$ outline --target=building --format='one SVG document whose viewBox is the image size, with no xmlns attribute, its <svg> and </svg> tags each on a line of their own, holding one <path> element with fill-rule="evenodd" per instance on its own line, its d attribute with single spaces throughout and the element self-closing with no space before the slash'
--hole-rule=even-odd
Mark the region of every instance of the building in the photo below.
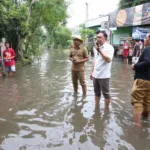
<svg viewBox="0 0 150 150">
<path fill-rule="evenodd" d="M 92 19 L 85 22 L 85 26 L 86 28 L 90 28 L 96 30 L 101 30 L 101 24 L 104 22 L 108 22 L 109 18 L 109 16 L 107 15 L 103 15 L 105 16 L 102 16 L 98 18 Z"/>
<path fill-rule="evenodd" d="M 116 45 L 121 45 L 123 44 L 125 40 L 124 41 L 122 40 L 123 38 L 126 39 L 130 37 L 134 40 L 134 39 L 138 39 L 143 41 L 147 34 L 148 33 L 150 33 L 150 3 L 145 3 L 145 4 L 134 6 L 136 7 L 125 8 L 127 9 L 118 10 L 112 13 L 110 13 L 110 18 L 109 23 L 110 21 L 110 27 L 116 27 L 117 29 L 116 31 L 112 31 L 112 37 L 111 39 L 113 44 Z"/>
<path fill-rule="evenodd" d="M 95 31 L 100 30 L 106 30 L 110 36 L 110 41 L 112 45 L 122 45 L 125 41 L 126 39 L 130 38 L 135 39 L 144 40 L 145 37 L 147 33 L 150 33 L 150 3 L 147 3 L 133 7 L 128 8 L 120 10 L 116 10 L 116 11 L 111 13 L 108 15 L 104 15 L 98 18 L 90 20 L 85 23 L 85 25 L 87 28 L 91 28 L 95 30 Z M 109 30 L 103 26 L 104 23 L 109 23 L 110 27 L 109 26 Z"/>
</svg>

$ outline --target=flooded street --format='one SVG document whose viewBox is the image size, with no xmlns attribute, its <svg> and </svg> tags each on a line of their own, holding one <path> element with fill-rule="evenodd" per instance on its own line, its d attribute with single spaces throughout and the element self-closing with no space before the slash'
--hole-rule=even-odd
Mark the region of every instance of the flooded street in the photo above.
<svg viewBox="0 0 150 150">
<path fill-rule="evenodd" d="M 112 77 L 110 86 L 111 90 L 112 101 L 109 112 L 104 112 L 104 102 L 102 97 L 100 110 L 94 111 L 94 95 L 92 81 L 89 79 L 92 63 L 91 59 L 86 65 L 86 77 L 88 88 L 87 97 L 82 96 L 81 86 L 77 96 L 73 96 L 73 91 L 70 72 L 71 63 L 68 59 L 68 52 L 45 52 L 39 61 L 35 61 L 32 66 L 26 66 L 18 69 L 15 77 L 11 79 L 10 78 L 0 79 L 0 150 L 150 150 L 150 119 L 146 120 L 142 120 L 142 128 L 135 128 L 133 123 L 132 114 L 132 108 L 130 104 L 130 93 L 133 82 L 133 72 L 130 68 L 130 66 L 123 65 L 121 61 L 114 59 L 112 70 Z"/>
</svg>

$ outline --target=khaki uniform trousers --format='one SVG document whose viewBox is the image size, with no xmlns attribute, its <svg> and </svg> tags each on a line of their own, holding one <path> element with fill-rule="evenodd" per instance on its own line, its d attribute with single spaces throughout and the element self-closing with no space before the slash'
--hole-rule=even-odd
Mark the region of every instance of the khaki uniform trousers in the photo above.
<svg viewBox="0 0 150 150">
<path fill-rule="evenodd" d="M 85 77 L 85 71 L 76 71 L 72 70 L 71 74 L 72 72 L 72 81 L 74 89 L 77 90 L 78 88 L 78 79 L 82 87 L 86 86 Z"/>
<path fill-rule="evenodd" d="M 135 110 L 135 111 L 140 112 L 144 109 L 146 111 L 150 112 L 150 81 L 141 79 L 136 79 L 134 82 L 131 95 L 131 103 L 133 106 Z"/>
</svg>

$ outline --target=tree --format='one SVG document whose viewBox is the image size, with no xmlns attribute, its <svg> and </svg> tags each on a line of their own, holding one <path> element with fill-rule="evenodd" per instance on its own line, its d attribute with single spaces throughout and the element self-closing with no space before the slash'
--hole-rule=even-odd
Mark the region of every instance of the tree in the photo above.
<svg viewBox="0 0 150 150">
<path fill-rule="evenodd" d="M 95 33 L 95 31 L 91 29 L 85 27 L 85 24 L 81 24 L 79 27 L 79 32 L 83 40 L 85 41 L 87 37 L 88 38 L 89 36 L 93 36 Z"/>
<path fill-rule="evenodd" d="M 122 9 L 135 6 L 138 5 L 149 2 L 149 0 L 120 0 L 119 5 L 119 9 Z"/>
<path fill-rule="evenodd" d="M 29 20 L 28 18 L 30 26 L 29 27 L 31 32 L 30 33 L 27 37 L 26 40 L 27 41 L 26 48 L 27 52 L 29 51 L 28 47 L 32 45 L 32 38 L 33 40 L 35 35 L 34 33 L 40 28 L 38 27 L 44 26 L 51 35 L 50 34 L 51 39 L 53 36 L 54 28 L 56 28 L 66 17 L 67 19 L 66 4 L 64 0 L 58 1 L 60 0 L 50 0 L 52 1 L 46 0 L 41 1 L 39 0 L 32 0 L 32 6 L 30 3 L 30 7 Z"/>
<path fill-rule="evenodd" d="M 7 40 L 15 50 L 17 54 L 21 56 L 20 59 L 28 58 L 33 55 L 36 55 L 36 52 L 39 53 L 39 46 L 42 44 L 43 38 L 48 37 L 44 35 L 43 30 L 41 30 L 41 27 L 43 27 L 48 31 L 52 33 L 53 33 L 54 29 L 58 27 L 61 23 L 65 24 L 65 21 L 68 16 L 67 15 L 67 11 L 68 3 L 64 0 L 12 0 L 1 0 L 0 3 L 0 38 L 5 37 Z"/>
<path fill-rule="evenodd" d="M 72 34 L 71 30 L 66 27 L 62 25 L 59 26 L 55 28 L 54 29 L 53 34 L 53 38 L 51 40 L 53 41 L 50 41 L 50 38 L 48 42 L 49 44 L 54 43 L 54 48 L 65 48 L 69 45 L 68 41 L 71 40 L 71 36 Z"/>
<path fill-rule="evenodd" d="M 28 25 L 23 22 L 26 22 L 27 15 L 27 9 L 26 5 L 19 5 L 21 6 L 16 5 L 16 1 L 14 2 L 11 0 L 2 0 L 0 3 L 0 12 L 1 16 L 0 21 L 0 38 L 5 37 L 7 40 L 15 50 L 18 55 L 20 40 L 21 36 L 23 39 L 28 33 Z"/>
</svg>

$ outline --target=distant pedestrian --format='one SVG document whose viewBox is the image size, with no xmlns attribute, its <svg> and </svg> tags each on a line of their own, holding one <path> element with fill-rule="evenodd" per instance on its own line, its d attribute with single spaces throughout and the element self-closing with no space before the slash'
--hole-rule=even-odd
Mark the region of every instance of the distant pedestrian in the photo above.
<svg viewBox="0 0 150 150">
<path fill-rule="evenodd" d="M 86 94 L 87 90 L 87 86 L 85 80 L 85 62 L 88 61 L 89 58 L 88 53 L 86 48 L 82 46 L 83 41 L 82 40 L 80 36 L 74 36 L 73 39 L 73 44 L 70 50 L 69 60 L 72 61 L 72 69 L 71 67 L 72 80 L 74 91 L 76 94 L 78 91 L 78 80 L 79 80 L 82 87 L 82 91 L 84 95 Z"/>
<path fill-rule="evenodd" d="M 114 53 L 114 49 L 112 45 L 110 45 L 107 41 L 107 35 L 105 31 L 101 31 L 98 35 L 97 33 L 97 44 L 96 48 L 97 52 L 97 56 L 94 58 L 91 75 L 90 76 L 91 80 L 93 80 L 93 83 L 95 95 L 95 108 L 99 108 L 99 104 L 101 96 L 101 92 L 102 93 L 105 99 L 105 108 L 108 109 L 109 107 L 110 99 L 109 82 L 111 75 L 111 69 L 112 61 Z"/>
<path fill-rule="evenodd" d="M 144 49 L 143 48 L 143 42 L 140 40 L 139 42 L 140 50 Z"/>
<path fill-rule="evenodd" d="M 140 56 L 143 50 L 143 43 L 140 39 L 139 43 L 140 49 Z"/>
<path fill-rule="evenodd" d="M 7 43 L 5 44 L 6 50 L 4 50 L 3 54 L 4 60 L 5 72 L 7 72 L 10 77 L 13 76 L 16 71 L 15 62 L 14 58 L 16 57 L 15 51 L 11 48 L 9 47 L 9 43 Z"/>
<path fill-rule="evenodd" d="M 128 40 L 123 44 L 122 50 L 123 48 L 123 53 L 124 63 L 127 64 L 128 64 L 128 58 L 130 46 Z"/>
<path fill-rule="evenodd" d="M 134 84 L 132 89 L 131 98 L 131 103 L 133 106 L 133 110 L 134 120 L 136 124 L 136 125 L 140 126 L 140 122 L 141 116 L 148 117 L 148 116 L 150 112 L 150 34 L 148 34 L 144 42 L 145 47 L 142 54 L 141 55 L 138 62 L 137 63 L 132 65 L 132 69 L 135 70 L 135 79 Z"/>
<path fill-rule="evenodd" d="M 133 51 L 131 48 L 130 46 L 130 48 L 128 58 L 129 59 L 129 63 L 132 63 Z"/>
<path fill-rule="evenodd" d="M 133 64 L 137 63 L 140 55 L 140 47 L 139 40 L 136 40 L 136 42 L 134 48 L 132 60 L 132 64 Z"/>
</svg>

